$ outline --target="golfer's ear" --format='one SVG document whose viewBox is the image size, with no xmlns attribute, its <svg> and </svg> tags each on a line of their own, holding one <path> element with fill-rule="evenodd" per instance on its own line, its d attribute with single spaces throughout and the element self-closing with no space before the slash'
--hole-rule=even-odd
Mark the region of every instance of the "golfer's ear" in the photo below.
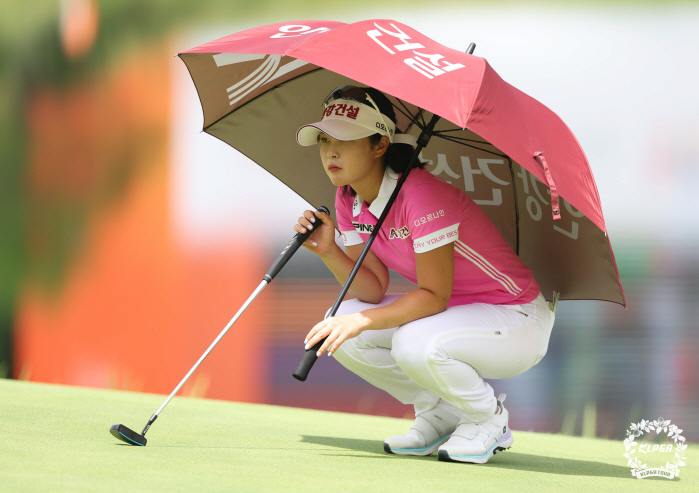
<svg viewBox="0 0 699 493">
<path fill-rule="evenodd" d="M 387 136 L 382 136 L 379 142 L 377 143 L 376 148 L 376 157 L 380 157 L 384 155 L 387 151 L 390 144 L 390 142 Z"/>
</svg>

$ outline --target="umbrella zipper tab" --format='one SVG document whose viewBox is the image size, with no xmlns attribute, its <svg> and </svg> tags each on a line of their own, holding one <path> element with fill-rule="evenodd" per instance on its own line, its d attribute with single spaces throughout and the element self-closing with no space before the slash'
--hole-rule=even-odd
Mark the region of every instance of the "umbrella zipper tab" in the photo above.
<svg viewBox="0 0 699 493">
<path fill-rule="evenodd" d="M 535 152 L 534 155 L 535 158 L 543 168 L 548 185 L 550 190 L 551 196 L 551 204 L 552 208 L 553 218 L 555 220 L 561 219 L 559 204 L 559 198 L 556 186 L 551 175 L 550 171 L 545 158 L 543 155 L 543 152 Z"/>
</svg>

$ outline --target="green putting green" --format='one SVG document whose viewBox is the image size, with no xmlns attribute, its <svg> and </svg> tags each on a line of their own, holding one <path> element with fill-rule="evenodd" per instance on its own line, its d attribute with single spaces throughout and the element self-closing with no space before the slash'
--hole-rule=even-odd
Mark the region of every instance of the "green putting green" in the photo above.
<svg viewBox="0 0 699 493">
<path fill-rule="evenodd" d="M 148 447 L 129 446 L 118 441 L 108 432 L 111 425 L 121 423 L 139 432 L 165 396 L 0 380 L 0 491 L 149 491 L 293 491 L 392 492 L 427 491 L 456 492 L 501 491 L 616 491 L 699 491 L 699 445 L 689 445 L 679 479 L 656 478 L 636 479 L 629 474 L 622 442 L 515 431 L 513 448 L 498 454 L 485 465 L 477 465 L 439 462 L 436 457 L 408 457 L 385 454 L 382 438 L 407 432 L 410 420 L 191 398 L 174 398 L 148 433 Z"/>
</svg>

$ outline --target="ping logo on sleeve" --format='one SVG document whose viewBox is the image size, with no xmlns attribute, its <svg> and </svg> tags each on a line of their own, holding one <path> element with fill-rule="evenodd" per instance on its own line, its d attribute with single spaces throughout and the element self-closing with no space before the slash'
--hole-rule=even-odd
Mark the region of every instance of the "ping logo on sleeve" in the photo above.
<svg viewBox="0 0 699 493">
<path fill-rule="evenodd" d="M 372 233 L 374 229 L 374 225 L 370 224 L 363 224 L 356 222 L 352 223 L 356 231 L 360 233 Z"/>
</svg>

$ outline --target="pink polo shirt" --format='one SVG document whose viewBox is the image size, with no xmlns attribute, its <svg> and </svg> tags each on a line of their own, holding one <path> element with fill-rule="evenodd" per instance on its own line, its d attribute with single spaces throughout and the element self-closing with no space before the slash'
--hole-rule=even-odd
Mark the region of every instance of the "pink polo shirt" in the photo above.
<svg viewBox="0 0 699 493">
<path fill-rule="evenodd" d="M 454 241 L 454 282 L 449 306 L 477 303 L 500 304 L 524 304 L 536 299 L 540 289 L 530 270 L 513 251 L 492 222 L 466 194 L 423 169 L 415 169 L 410 173 L 372 246 L 371 250 L 385 265 L 413 283 L 417 283 L 415 256 Z M 335 203 L 338 226 L 346 246 L 364 243 L 369 237 L 397 183 L 398 176 L 389 172 L 384 177 L 378 196 L 369 206 L 359 196 L 343 196 L 339 187 Z"/>
</svg>

